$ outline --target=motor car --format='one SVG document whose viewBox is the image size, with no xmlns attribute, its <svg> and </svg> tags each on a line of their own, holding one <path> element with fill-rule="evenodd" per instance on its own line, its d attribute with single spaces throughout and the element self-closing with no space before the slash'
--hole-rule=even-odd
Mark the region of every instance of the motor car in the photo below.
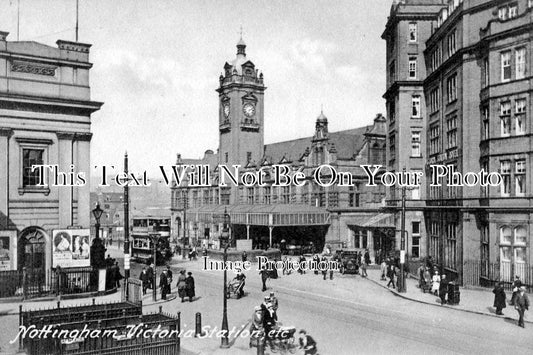
<svg viewBox="0 0 533 355">
<path fill-rule="evenodd" d="M 340 259 L 340 270 L 341 274 L 359 274 L 359 266 L 357 260 L 358 250 L 354 249 L 343 249 L 337 251 L 337 259 Z"/>
</svg>

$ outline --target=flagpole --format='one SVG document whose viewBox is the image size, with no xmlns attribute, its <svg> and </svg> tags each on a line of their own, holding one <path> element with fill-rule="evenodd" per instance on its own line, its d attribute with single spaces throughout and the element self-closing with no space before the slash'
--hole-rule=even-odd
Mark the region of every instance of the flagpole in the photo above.
<svg viewBox="0 0 533 355">
<path fill-rule="evenodd" d="M 76 22 L 75 37 L 75 41 L 78 42 L 78 38 L 79 24 L 79 0 L 76 0 Z"/>
</svg>

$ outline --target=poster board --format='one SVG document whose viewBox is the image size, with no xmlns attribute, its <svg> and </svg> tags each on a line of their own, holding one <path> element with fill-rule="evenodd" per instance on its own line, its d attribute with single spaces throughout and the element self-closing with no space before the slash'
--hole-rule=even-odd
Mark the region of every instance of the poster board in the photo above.
<svg viewBox="0 0 533 355">
<path fill-rule="evenodd" d="M 11 230 L 0 230 L 0 271 L 16 270 L 17 259 L 17 231 Z"/>
<path fill-rule="evenodd" d="M 67 229 L 63 230 L 54 230 L 52 239 L 53 261 L 53 267 L 79 267 L 90 266 L 90 243 L 91 241 L 89 229 Z"/>
</svg>

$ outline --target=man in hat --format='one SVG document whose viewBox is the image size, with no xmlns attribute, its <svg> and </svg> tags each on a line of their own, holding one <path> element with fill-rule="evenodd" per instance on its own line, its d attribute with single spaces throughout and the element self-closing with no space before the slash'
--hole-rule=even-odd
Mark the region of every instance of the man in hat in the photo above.
<svg viewBox="0 0 533 355">
<path fill-rule="evenodd" d="M 278 300 L 275 296 L 274 292 L 270 292 L 269 300 L 271 305 L 274 311 L 274 312 L 278 312 L 277 311 L 279 305 Z"/>
<path fill-rule="evenodd" d="M 528 311 L 529 305 L 529 300 L 527 294 L 525 293 L 526 289 L 525 286 L 521 286 L 515 298 L 515 309 L 518 311 L 519 315 L 518 325 L 524 328 L 524 314 L 527 309 Z"/>
<path fill-rule="evenodd" d="M 516 274 L 515 279 L 512 285 L 512 290 L 513 292 L 511 298 L 511 305 L 514 305 L 515 303 L 515 299 L 519 292 L 520 288 L 521 286 L 522 288 L 522 283 L 518 274 L 517 276 Z"/>
<path fill-rule="evenodd" d="M 313 355 L 317 354 L 317 350 L 316 343 L 312 337 L 308 335 L 304 329 L 303 329 L 298 333 L 300 334 L 299 341 L 299 347 L 304 350 L 304 354 L 307 355 Z"/>
<path fill-rule="evenodd" d="M 185 281 L 186 283 L 186 294 L 189 298 L 189 302 L 192 302 L 195 296 L 195 284 L 194 279 L 192 276 L 192 272 L 187 272 L 188 276 Z"/>
</svg>

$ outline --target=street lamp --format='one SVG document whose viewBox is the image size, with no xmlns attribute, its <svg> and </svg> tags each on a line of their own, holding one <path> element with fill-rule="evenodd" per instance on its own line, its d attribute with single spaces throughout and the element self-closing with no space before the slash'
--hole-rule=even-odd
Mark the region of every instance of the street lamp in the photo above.
<svg viewBox="0 0 533 355">
<path fill-rule="evenodd" d="M 401 216 L 401 239 L 400 262 L 400 273 L 398 283 L 398 292 L 404 293 L 408 290 L 406 288 L 405 269 L 406 250 L 405 245 L 405 219 L 406 205 L 405 207 L 406 199 L 406 188 L 404 185 L 402 188 L 402 193 Z M 405 167 L 403 170 L 405 174 Z"/>
<path fill-rule="evenodd" d="M 229 348 L 228 330 L 227 309 L 227 271 L 224 267 L 224 276 L 223 299 L 223 314 L 222 327 L 223 335 L 221 339 L 221 348 Z M 224 252 L 223 257 L 224 265 L 226 265 L 227 259 L 227 250 L 229 246 L 230 240 L 229 226 L 230 222 L 230 217 L 225 207 L 223 219 L 223 229 L 220 238 L 221 242 L 224 242 Z"/>
<path fill-rule="evenodd" d="M 157 251 L 157 247 L 160 237 L 160 233 L 151 233 L 150 232 L 149 237 L 152 243 L 153 255 L 153 262 L 154 268 L 153 272 L 152 289 L 153 297 L 153 301 L 156 302 L 157 298 L 157 290 L 156 286 L 157 282 L 157 263 L 156 257 Z"/>
<path fill-rule="evenodd" d="M 195 235 L 195 243 L 194 247 L 197 247 L 198 245 L 198 233 L 197 235 L 198 229 L 198 225 L 196 221 L 193 224 L 193 228 Z"/>
<path fill-rule="evenodd" d="M 100 207 L 99 203 L 97 201 L 95 208 L 91 211 L 95 219 L 95 237 L 92 243 L 90 250 L 91 266 L 97 269 L 101 268 L 105 266 L 105 253 L 106 249 L 101 240 L 99 236 L 100 224 L 100 219 L 104 211 Z"/>
</svg>

